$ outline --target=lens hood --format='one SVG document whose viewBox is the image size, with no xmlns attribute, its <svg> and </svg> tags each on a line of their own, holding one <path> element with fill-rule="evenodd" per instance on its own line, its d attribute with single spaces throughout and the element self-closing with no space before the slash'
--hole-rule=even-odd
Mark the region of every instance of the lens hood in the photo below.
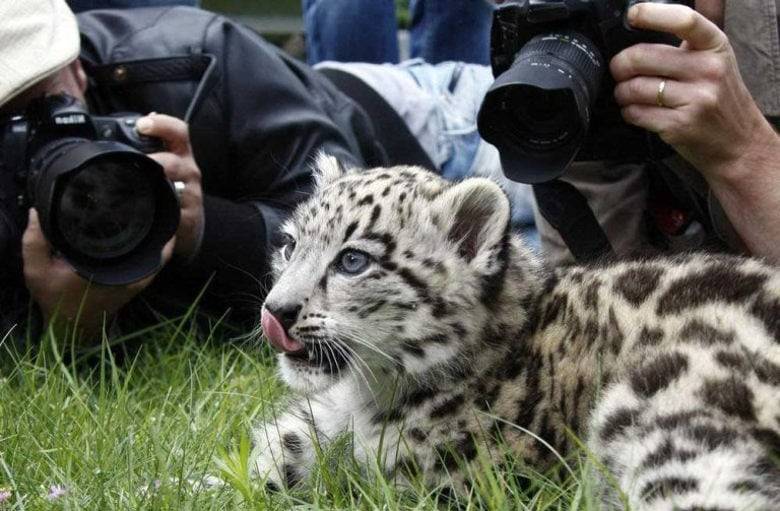
<svg viewBox="0 0 780 511">
<path fill-rule="evenodd" d="M 593 43 L 577 32 L 565 31 L 535 37 L 521 50 L 511 67 L 497 78 L 488 91 L 478 112 L 478 129 L 483 138 L 498 148 L 504 172 L 511 180 L 531 184 L 545 182 L 560 177 L 575 157 L 589 128 L 592 110 L 603 73 L 603 59 Z M 521 119 L 519 113 L 532 108 L 537 114 L 528 119 Z"/>
<path fill-rule="evenodd" d="M 165 176 L 161 165 L 136 149 L 118 142 L 69 138 L 60 139 L 41 148 L 32 160 L 31 178 L 28 182 L 28 192 L 38 213 L 44 234 L 60 255 L 71 264 L 78 274 L 97 285 L 126 285 L 153 274 L 162 267 L 162 248 L 174 234 L 179 224 L 179 203 L 172 184 Z"/>
</svg>

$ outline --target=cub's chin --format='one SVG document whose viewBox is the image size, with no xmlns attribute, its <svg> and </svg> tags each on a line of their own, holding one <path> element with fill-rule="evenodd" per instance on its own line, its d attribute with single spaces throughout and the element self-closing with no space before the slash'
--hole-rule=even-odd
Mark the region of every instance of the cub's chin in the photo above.
<svg viewBox="0 0 780 511">
<path fill-rule="evenodd" d="M 329 387 L 341 378 L 335 374 L 329 374 L 322 368 L 316 365 L 312 365 L 307 361 L 299 360 L 284 354 L 278 355 L 280 377 L 294 391 L 305 394 L 309 394 L 323 390 Z"/>
</svg>

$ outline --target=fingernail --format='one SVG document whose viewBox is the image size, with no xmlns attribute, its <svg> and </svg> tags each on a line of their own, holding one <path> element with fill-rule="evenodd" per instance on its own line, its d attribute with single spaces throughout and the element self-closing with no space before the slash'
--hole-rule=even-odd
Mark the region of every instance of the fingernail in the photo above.
<svg viewBox="0 0 780 511">
<path fill-rule="evenodd" d="M 628 9 L 626 16 L 629 23 L 633 23 L 636 19 L 638 15 L 639 9 L 639 5 L 635 5 Z"/>
<path fill-rule="evenodd" d="M 153 123 L 151 119 L 147 116 L 148 117 L 142 117 L 137 120 L 136 124 L 136 128 L 139 133 L 145 133 L 151 130 Z"/>
</svg>

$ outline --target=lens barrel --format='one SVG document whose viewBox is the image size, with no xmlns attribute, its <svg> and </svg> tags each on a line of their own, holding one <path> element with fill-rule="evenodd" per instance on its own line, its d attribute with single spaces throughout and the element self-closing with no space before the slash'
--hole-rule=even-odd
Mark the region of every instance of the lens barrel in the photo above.
<svg viewBox="0 0 780 511">
<path fill-rule="evenodd" d="M 44 145 L 31 160 L 31 172 L 28 181 L 28 194 L 39 215 L 44 234 L 54 247 L 84 278 L 101 285 L 125 285 L 141 279 L 159 270 L 162 266 L 161 253 L 163 246 L 175 234 L 179 221 L 179 204 L 172 185 L 165 177 L 162 167 L 157 162 L 130 146 L 114 141 L 94 141 L 78 138 L 66 138 Z"/>
<path fill-rule="evenodd" d="M 498 148 L 505 174 L 512 180 L 525 183 L 539 183 L 558 178 L 574 158 L 590 125 L 592 109 L 598 95 L 601 81 L 605 72 L 604 60 L 596 45 L 584 35 L 574 31 L 559 31 L 536 36 L 520 49 L 510 68 L 499 76 L 488 91 L 478 114 L 478 125 L 481 136 Z"/>
</svg>

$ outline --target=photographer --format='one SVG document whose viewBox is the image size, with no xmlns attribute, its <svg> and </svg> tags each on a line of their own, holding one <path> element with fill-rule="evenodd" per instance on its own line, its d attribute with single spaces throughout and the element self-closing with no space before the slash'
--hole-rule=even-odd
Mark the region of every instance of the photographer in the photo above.
<svg viewBox="0 0 780 511">
<path fill-rule="evenodd" d="M 715 23 L 723 23 L 727 5 L 725 1 L 711 0 L 696 5 L 713 20 L 683 6 L 646 3 L 637 5 L 628 12 L 628 20 L 636 28 L 673 33 L 685 42 L 679 48 L 657 45 L 643 45 L 630 48 L 617 55 L 611 62 L 611 71 L 617 83 L 615 95 L 626 121 L 657 133 L 703 175 L 748 251 L 777 263 L 780 258 L 780 190 L 776 185 L 780 180 L 780 138 L 758 107 L 741 78 L 735 55 L 728 38 Z M 780 114 L 780 62 L 775 61 L 767 96 L 773 114 Z M 771 32 L 771 24 L 765 38 L 774 39 L 774 51 L 777 52 L 777 31 Z M 753 21 L 761 26 L 760 18 Z"/>
<path fill-rule="evenodd" d="M 780 152 L 780 140 L 767 118 L 780 117 L 780 51 L 778 43 L 778 17 L 780 6 L 773 0 L 742 2 L 718 0 L 696 0 L 697 12 L 683 6 L 643 3 L 628 10 L 628 20 L 634 27 L 674 34 L 684 41 L 680 48 L 662 45 L 642 44 L 628 48 L 614 57 L 609 66 L 617 84 L 614 93 L 625 121 L 657 133 L 685 159 L 671 158 L 652 169 L 637 165 L 609 165 L 586 162 L 574 163 L 563 178 L 584 193 L 619 256 L 650 250 L 674 250 L 711 249 L 748 252 L 775 262 L 780 261 L 780 225 L 777 214 L 780 198 L 776 185 Z M 571 255 L 556 231 L 537 215 L 543 245 L 550 258 L 558 263 L 571 261 Z M 673 199 L 659 198 L 655 182 L 671 183 Z"/>
<path fill-rule="evenodd" d="M 0 37 L 4 42 L 0 55 L 0 119 L 21 113 L 38 97 L 66 94 L 83 101 L 92 114 L 107 115 L 116 112 L 156 112 L 137 121 L 138 133 L 161 140 L 165 148 L 149 155 L 181 189 L 181 220 L 174 239 L 164 247 L 162 272 L 123 286 L 98 286 L 77 275 L 72 266 L 62 259 L 43 235 L 41 210 L 16 214 L 26 220 L 15 238 L 6 240 L 0 273 L 0 339 L 16 324 L 17 334 L 25 334 L 19 325 L 27 316 L 27 289 L 47 322 L 56 317 L 60 326 L 72 327 L 75 321 L 86 336 L 97 336 L 119 311 L 137 329 L 137 318 L 154 321 L 161 314 L 182 314 L 207 289 L 199 305 L 221 318 L 231 310 L 230 319 L 249 320 L 261 299 L 275 227 L 310 190 L 312 158 L 321 150 L 335 155 L 347 165 L 380 164 L 384 159 L 365 114 L 322 76 L 282 54 L 252 31 L 212 13 L 188 8 L 158 8 L 85 12 L 76 19 L 63 1 L 0 2 Z M 16 200 L 10 172 L 0 166 L 0 217 L 14 217 Z"/>
</svg>

